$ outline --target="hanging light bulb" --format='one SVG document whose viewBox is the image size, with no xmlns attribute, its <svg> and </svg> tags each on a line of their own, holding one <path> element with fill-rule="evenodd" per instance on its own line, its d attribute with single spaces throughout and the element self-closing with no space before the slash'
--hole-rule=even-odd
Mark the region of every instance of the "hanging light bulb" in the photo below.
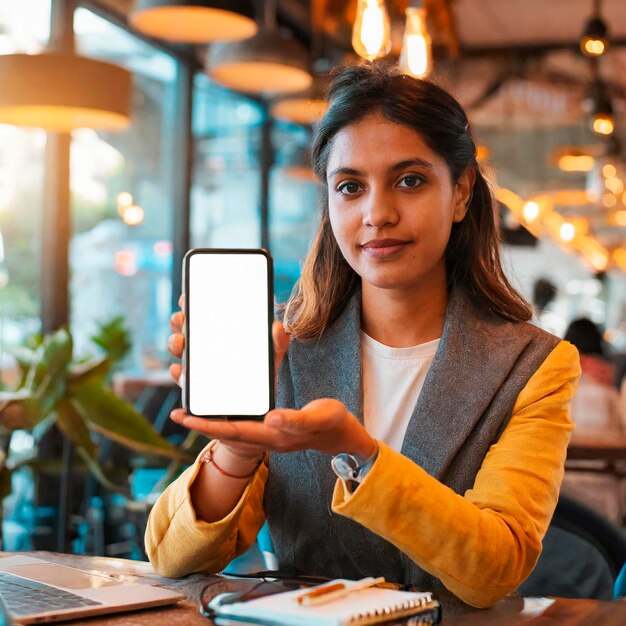
<svg viewBox="0 0 626 626">
<path fill-rule="evenodd" d="M 600 4 L 599 0 L 594 0 L 594 14 L 587 22 L 580 41 L 580 49 L 585 56 L 592 57 L 598 57 L 604 54 L 609 46 L 607 26 L 600 16 Z"/>
<path fill-rule="evenodd" d="M 417 78 L 425 78 L 432 71 L 432 53 L 431 39 L 426 26 L 426 11 L 421 2 L 414 2 L 412 7 L 406 8 L 406 22 L 399 65 L 402 72 Z"/>
<path fill-rule="evenodd" d="M 357 13 L 353 29 L 352 40 L 353 47 L 357 54 L 363 58 L 370 61 L 386 56 L 390 52 L 391 46 L 390 21 L 384 0 L 358 0 Z"/>
<path fill-rule="evenodd" d="M 591 113 L 591 128 L 597 134 L 603 136 L 609 136 L 614 132 L 615 126 L 615 121 L 613 108 L 611 100 L 604 83 L 600 79 L 596 78 L 591 84 L 583 105 Z"/>
</svg>

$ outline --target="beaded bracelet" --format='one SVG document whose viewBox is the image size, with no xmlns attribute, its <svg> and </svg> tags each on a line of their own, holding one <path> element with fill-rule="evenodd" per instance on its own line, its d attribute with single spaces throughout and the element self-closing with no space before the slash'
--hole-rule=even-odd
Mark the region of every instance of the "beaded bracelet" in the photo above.
<svg viewBox="0 0 626 626">
<path fill-rule="evenodd" d="M 237 475 L 229 473 L 218 465 L 214 458 L 214 451 L 218 444 L 214 443 L 201 457 L 200 461 L 205 464 L 211 464 L 223 475 L 235 479 L 245 479 L 252 478 L 265 458 L 265 453 L 261 458 L 255 467 L 253 471 L 245 475 Z"/>
</svg>

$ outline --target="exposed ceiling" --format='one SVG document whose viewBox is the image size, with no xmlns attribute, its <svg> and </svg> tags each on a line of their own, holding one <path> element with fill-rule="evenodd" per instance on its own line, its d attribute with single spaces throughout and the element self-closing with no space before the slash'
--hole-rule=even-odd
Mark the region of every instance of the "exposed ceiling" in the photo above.
<svg viewBox="0 0 626 626">
<path fill-rule="evenodd" d="M 583 101 L 594 72 L 591 62 L 578 52 L 578 42 L 586 22 L 593 12 L 593 0 L 425 0 L 435 47 L 435 79 L 451 91 L 466 108 L 481 140 L 488 136 L 493 157 L 498 166 L 498 182 L 508 184 L 515 182 L 517 191 L 527 197 L 549 190 L 585 188 L 585 175 L 560 172 L 549 160 L 554 147 L 567 143 L 586 144 L 599 155 L 604 145 L 588 130 Z M 357 0 L 278 0 L 278 20 L 319 55 L 336 64 L 351 54 L 351 30 L 356 11 Z M 599 74 L 608 85 L 616 115 L 618 133 L 626 149 L 626 0 L 604 0 L 601 4 L 601 14 L 609 29 L 611 47 L 598 64 Z M 610 250 L 626 244 L 626 227 L 612 223 L 598 202 L 580 206 L 553 206 L 563 216 L 583 216 L 591 226 L 593 234 Z M 393 51 L 398 52 L 402 36 L 404 10 L 409 0 L 385 0 L 392 20 Z M 134 0 L 98 0 L 99 4 L 126 16 Z M 618 208 L 626 209 L 626 193 Z"/>
</svg>

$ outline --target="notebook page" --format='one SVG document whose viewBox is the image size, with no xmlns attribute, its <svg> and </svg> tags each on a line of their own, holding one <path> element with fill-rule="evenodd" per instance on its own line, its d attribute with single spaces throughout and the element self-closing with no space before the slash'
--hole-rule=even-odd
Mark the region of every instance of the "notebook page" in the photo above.
<svg viewBox="0 0 626 626">
<path fill-rule="evenodd" d="M 277 624 L 284 624 L 292 626 L 342 626 L 352 624 L 363 624 L 371 621 L 365 616 L 372 615 L 371 622 L 379 621 L 383 614 L 389 619 L 397 612 L 406 609 L 407 603 L 427 603 L 431 597 L 428 593 L 406 592 L 370 587 L 349 594 L 343 597 L 315 606 L 302 606 L 297 601 L 297 597 L 305 593 L 307 589 L 301 589 L 259 598 L 248 602 L 222 606 L 219 613 L 242 617 L 255 618 L 260 622 L 265 621 Z M 354 581 L 340 579 L 331 582 L 343 582 L 348 585 Z M 419 612 L 416 608 L 413 613 Z"/>
</svg>

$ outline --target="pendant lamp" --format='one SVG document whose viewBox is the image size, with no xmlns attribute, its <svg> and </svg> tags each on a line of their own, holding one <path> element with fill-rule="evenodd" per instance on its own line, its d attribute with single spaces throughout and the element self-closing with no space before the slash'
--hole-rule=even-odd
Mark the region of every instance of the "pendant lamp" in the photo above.
<svg viewBox="0 0 626 626">
<path fill-rule="evenodd" d="M 587 22 L 579 43 L 581 51 L 585 56 L 596 58 L 602 56 L 606 51 L 609 45 L 608 29 L 601 16 L 600 4 L 600 0 L 594 0 L 594 12 Z"/>
<path fill-rule="evenodd" d="M 308 70 L 308 55 L 306 49 L 292 38 L 278 29 L 276 22 L 276 0 L 266 0 L 264 24 L 256 35 L 249 39 L 237 42 L 220 42 L 210 45 L 207 57 L 207 73 L 215 82 L 235 91 L 267 96 L 299 92 L 308 88 L 312 83 L 312 77 Z"/>
<path fill-rule="evenodd" d="M 20 54 L 0 55 L 0 123 L 43 128 L 50 131 L 65 132 L 84 127 L 113 130 L 123 129 L 130 121 L 131 74 L 123 68 L 104 62 L 68 53 L 53 52 L 34 55 Z"/>
<path fill-rule="evenodd" d="M 270 111 L 274 118 L 284 121 L 304 126 L 310 126 L 319 122 L 325 113 L 328 107 L 328 103 L 325 96 L 328 85 L 328 74 L 315 74 L 313 78 L 313 82 L 310 88 L 303 93 L 289 96 L 276 100 L 271 107 Z"/>
<path fill-rule="evenodd" d="M 257 25 L 254 19 L 254 6 L 251 0 L 138 0 L 129 15 L 129 23 L 140 32 L 153 37 L 179 43 L 202 44 L 217 40 L 240 40 L 253 36 L 257 31 Z"/>
</svg>

